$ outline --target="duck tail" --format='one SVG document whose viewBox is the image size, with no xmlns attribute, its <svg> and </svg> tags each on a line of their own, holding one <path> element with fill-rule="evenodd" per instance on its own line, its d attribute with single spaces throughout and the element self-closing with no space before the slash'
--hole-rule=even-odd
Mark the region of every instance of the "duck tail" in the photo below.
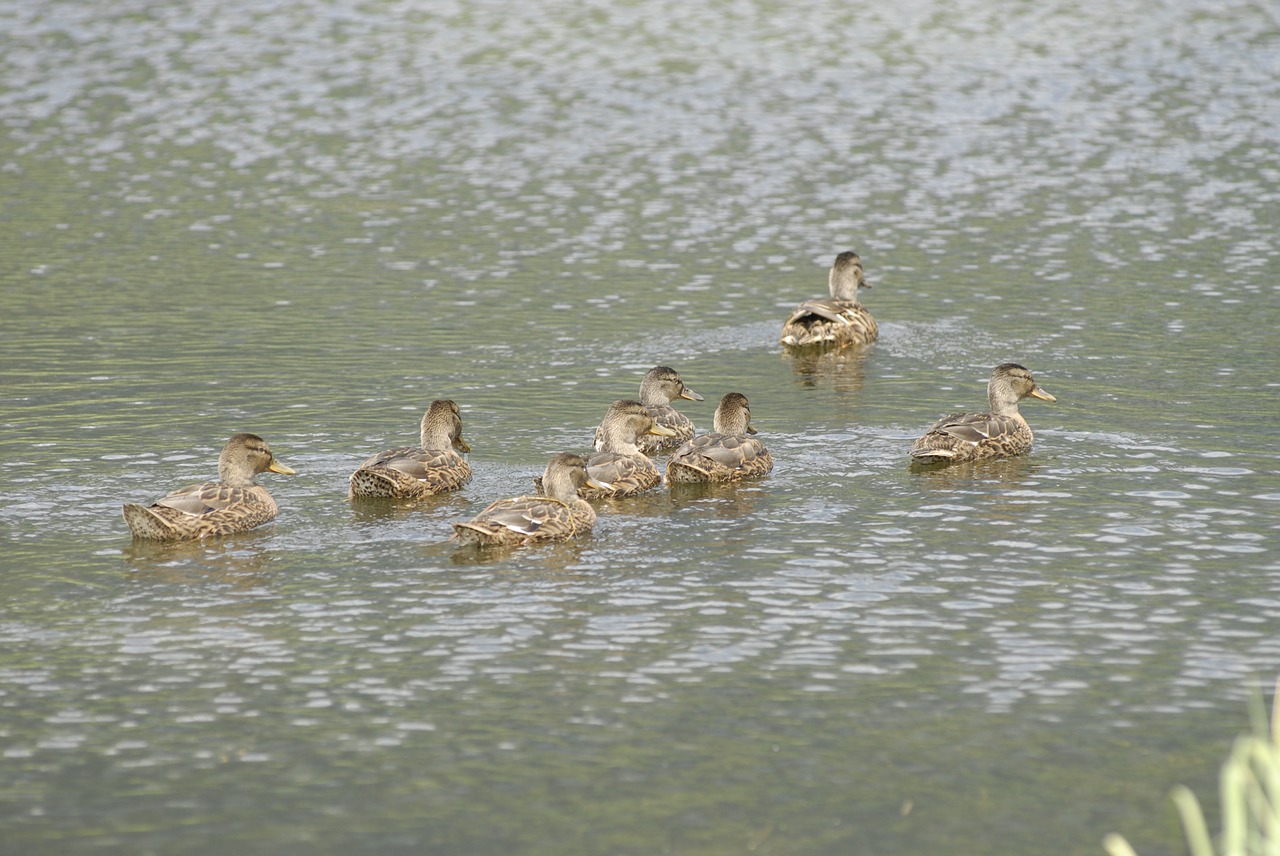
<svg viewBox="0 0 1280 856">
<path fill-rule="evenodd" d="M 692 483 L 709 481 L 710 475 L 709 471 L 682 460 L 673 460 L 668 463 L 666 476 L 668 481 L 674 483 Z"/>
<path fill-rule="evenodd" d="M 135 504 L 123 504 L 122 509 L 122 514 L 132 534 L 136 538 L 161 541 L 173 540 L 174 534 L 171 526 L 159 515 L 146 506 Z"/>
<path fill-rule="evenodd" d="M 457 523 L 453 523 L 454 533 L 451 537 L 463 545 L 474 544 L 482 544 L 488 541 L 486 530 L 480 527 L 475 526 L 468 522 L 461 522 Z"/>
<path fill-rule="evenodd" d="M 362 468 L 353 473 L 349 480 L 351 497 L 382 498 L 388 498 L 397 496 L 397 484 L 393 477 L 386 473 L 373 468 Z"/>
</svg>

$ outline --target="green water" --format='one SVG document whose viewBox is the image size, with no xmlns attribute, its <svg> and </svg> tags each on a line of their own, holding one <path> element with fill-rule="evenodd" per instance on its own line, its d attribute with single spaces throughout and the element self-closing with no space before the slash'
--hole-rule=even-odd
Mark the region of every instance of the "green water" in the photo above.
<svg viewBox="0 0 1280 856">
<path fill-rule="evenodd" d="M 0 5 L 0 532 L 0 853 L 1098 853 L 1104 833 L 1121 830 L 1144 855 L 1184 852 L 1167 789 L 1187 782 L 1214 808 L 1218 766 L 1246 721 L 1245 698 L 1280 670 L 1277 389 L 1280 24 L 1262 3 L 1012 7 L 975 0 L 856 7 L 831 3 L 353 4 L 236 2 L 208 9 L 56 2 Z M 777 464 L 769 479 L 728 489 L 665 491 L 603 506 L 594 537 L 577 543 L 478 556 L 447 543 L 451 523 L 527 486 L 553 451 L 586 449 L 603 410 L 657 364 L 671 364 L 708 400 L 680 406 L 704 430 L 721 394 L 742 390 Z M 132 545 L 118 507 L 212 475 L 219 447 L 235 431 L 257 431 L 299 475 L 262 477 L 283 509 L 275 524 L 215 544 Z M 911 472 L 905 450 L 938 415 L 981 406 L 991 366 L 1021 361 L 1058 400 L 1024 407 L 1038 440 L 1030 457 L 986 467 Z M 461 494 L 413 506 L 352 506 L 346 476 L 368 453 L 413 441 L 423 408 L 438 396 L 459 401 L 476 478 Z M 845 248 L 862 254 L 882 339 L 864 351 L 806 362 L 781 355 L 775 337 L 790 308 L 825 288 L 827 265 Z"/>
</svg>

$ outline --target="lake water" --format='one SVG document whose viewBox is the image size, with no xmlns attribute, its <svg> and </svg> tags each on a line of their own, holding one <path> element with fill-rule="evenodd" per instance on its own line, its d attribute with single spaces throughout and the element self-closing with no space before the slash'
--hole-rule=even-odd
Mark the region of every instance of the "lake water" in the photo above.
<svg viewBox="0 0 1280 856">
<path fill-rule="evenodd" d="M 486 853 L 1095 854 L 1106 832 L 1123 831 L 1144 856 L 1185 852 L 1167 789 L 1185 782 L 1215 811 L 1217 768 L 1246 722 L 1246 698 L 1280 672 L 1280 247 L 1280 13 L 1264 2 L 995 3 L 987 0 L 897 2 L 343 2 L 243 0 L 214 4 L 9 0 L 0 10 L 0 526 L 0 851 L 8 853 Z M 602 506 L 595 537 L 577 543 L 481 555 L 448 544 L 449 524 L 526 487 L 553 451 L 586 449 L 604 409 L 655 364 L 672 364 L 707 401 L 681 407 L 703 429 L 724 392 L 743 391 L 777 464 L 770 478 L 729 489 L 664 491 Z M 274 525 L 215 542 L 164 547 L 131 543 L 118 507 L 213 475 L 220 445 L 236 431 L 257 431 L 299 475 L 262 477 L 283 510 Z M 913 473 L 906 448 L 940 414 L 983 405 L 991 366 L 1021 361 L 1058 400 L 1023 407 L 1038 439 L 1030 457 L 989 466 Z M 413 506 L 352 506 L 345 478 L 364 455 L 413 440 L 422 410 L 438 396 L 459 401 L 476 477 L 461 494 Z M 775 338 L 789 308 L 824 289 L 830 260 L 848 248 L 863 256 L 881 340 L 865 350 L 807 361 L 781 355 Z"/>
</svg>

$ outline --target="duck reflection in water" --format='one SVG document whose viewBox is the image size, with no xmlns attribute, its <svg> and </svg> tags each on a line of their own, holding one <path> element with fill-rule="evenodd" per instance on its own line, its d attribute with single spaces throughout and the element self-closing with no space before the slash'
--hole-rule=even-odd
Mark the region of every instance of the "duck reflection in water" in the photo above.
<svg viewBox="0 0 1280 856">
<path fill-rule="evenodd" d="M 129 579 L 136 582 L 189 586 L 220 585 L 231 591 L 243 592 L 258 589 L 269 584 L 275 577 L 273 570 L 278 564 L 265 546 L 272 537 L 272 532 L 255 531 L 225 536 L 214 540 L 168 542 L 140 539 L 133 539 L 123 552 Z"/>
<path fill-rule="evenodd" d="M 450 549 L 448 560 L 452 565 L 463 567 L 484 567 L 487 575 L 497 570 L 527 578 L 552 577 L 561 582 L 568 574 L 582 573 L 585 578 L 591 578 L 582 560 L 582 555 L 593 539 L 575 538 L 569 540 L 546 541 L 531 545 L 505 544 L 491 544 L 482 549 Z M 451 548 L 456 542 L 450 538 L 446 543 Z"/>
<path fill-rule="evenodd" d="M 471 505 L 471 501 L 457 492 L 431 495 L 416 499 L 382 498 L 364 498 L 360 501 L 350 503 L 351 516 L 356 523 L 364 525 L 375 525 L 391 523 L 401 520 L 425 516 L 429 518 L 446 513 L 452 516 L 456 513 L 465 512 Z"/>
<path fill-rule="evenodd" d="M 868 353 L 866 348 L 811 347 L 800 349 L 784 349 L 782 359 L 790 364 L 796 385 L 807 388 L 829 386 L 833 391 L 843 393 L 859 393 L 864 383 L 864 366 Z"/>
<path fill-rule="evenodd" d="M 930 466 L 915 464 L 909 470 L 920 479 L 922 485 L 932 490 L 961 489 L 972 488 L 979 489 L 985 486 L 1018 487 L 1030 482 L 1045 465 L 1032 457 L 1023 456 L 1007 458 L 993 458 L 964 462 L 947 466 Z"/>
<path fill-rule="evenodd" d="M 736 521 L 750 519 L 757 509 L 765 490 L 753 482 L 694 482 L 686 483 L 676 482 L 670 484 L 669 497 L 672 511 L 710 518 Z"/>
</svg>

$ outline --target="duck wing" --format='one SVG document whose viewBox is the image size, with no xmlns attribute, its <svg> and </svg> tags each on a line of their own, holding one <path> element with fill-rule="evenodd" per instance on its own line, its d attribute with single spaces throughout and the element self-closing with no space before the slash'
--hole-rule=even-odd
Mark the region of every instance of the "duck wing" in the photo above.
<svg viewBox="0 0 1280 856">
<path fill-rule="evenodd" d="M 824 297 L 809 299 L 800 304 L 784 322 L 784 326 L 790 325 L 811 317 L 815 317 L 836 323 L 847 324 L 851 323 L 850 313 L 857 308 L 859 304 L 839 298 Z"/>
<path fill-rule="evenodd" d="M 250 489 L 229 486 L 218 482 L 206 482 L 177 489 L 158 500 L 152 505 L 168 508 L 190 515 L 202 515 L 225 510 L 244 503 Z"/>
<path fill-rule="evenodd" d="M 411 478 L 422 480 L 434 479 L 442 470 L 464 466 L 470 471 L 463 458 L 451 449 L 441 450 L 428 450 L 416 447 L 402 447 L 381 452 L 365 460 L 359 468 L 383 467 L 395 470 Z"/>
<path fill-rule="evenodd" d="M 610 452 L 598 452 L 587 459 L 587 471 L 591 481 L 610 485 L 606 489 L 585 488 L 580 490 L 580 495 L 591 497 L 602 496 L 621 496 L 650 489 L 660 483 L 661 475 L 651 460 L 646 455 L 626 455 Z"/>
<path fill-rule="evenodd" d="M 1019 432 L 1023 423 L 1017 418 L 986 413 L 956 413 L 943 418 L 937 422 L 929 429 L 930 433 L 934 432 L 943 433 L 962 441 L 976 444 Z"/>
<path fill-rule="evenodd" d="M 472 524 L 485 524 L 489 527 L 500 527 L 528 536 L 533 536 L 572 531 L 575 526 L 569 506 L 556 500 L 540 496 L 523 496 L 495 501 L 473 519 Z"/>
</svg>

